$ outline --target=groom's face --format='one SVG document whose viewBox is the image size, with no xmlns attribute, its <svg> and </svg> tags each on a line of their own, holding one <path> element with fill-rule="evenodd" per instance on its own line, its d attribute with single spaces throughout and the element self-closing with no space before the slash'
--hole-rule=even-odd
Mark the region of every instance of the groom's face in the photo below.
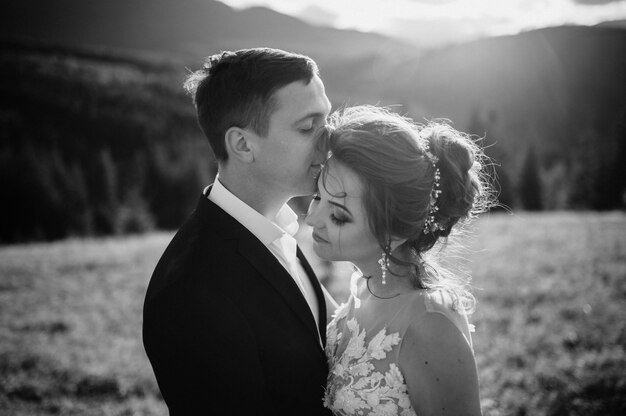
<svg viewBox="0 0 626 416">
<path fill-rule="evenodd" d="M 319 77 L 315 76 L 308 84 L 300 81 L 289 84 L 278 90 L 274 96 L 277 106 L 270 119 L 267 137 L 255 137 L 256 146 L 255 161 L 256 182 L 267 189 L 290 197 L 295 196 L 309 195 L 314 192 L 319 171 L 327 156 L 326 131 L 326 122 L 331 106 L 325 92 L 324 85 Z"/>
</svg>

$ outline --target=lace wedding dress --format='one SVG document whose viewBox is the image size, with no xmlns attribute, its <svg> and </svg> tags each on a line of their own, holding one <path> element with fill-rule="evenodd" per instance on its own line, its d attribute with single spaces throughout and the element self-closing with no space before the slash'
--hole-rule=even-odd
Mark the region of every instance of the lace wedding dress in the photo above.
<svg viewBox="0 0 626 416">
<path fill-rule="evenodd" d="M 405 382 L 405 371 L 412 371 L 399 367 L 398 358 L 403 345 L 403 337 L 409 326 L 419 320 L 424 314 L 439 313 L 449 319 L 463 334 L 471 348 L 470 327 L 465 316 L 453 311 L 450 298 L 443 291 L 427 290 L 417 290 L 386 299 L 370 297 L 362 302 L 355 294 L 357 290 L 353 290 L 349 300 L 338 308 L 327 328 L 327 343 L 326 352 L 329 363 L 329 374 L 324 401 L 325 406 L 333 411 L 335 415 L 389 416 L 394 415 L 415 416 Z M 356 282 L 353 276 L 353 288 Z"/>
</svg>

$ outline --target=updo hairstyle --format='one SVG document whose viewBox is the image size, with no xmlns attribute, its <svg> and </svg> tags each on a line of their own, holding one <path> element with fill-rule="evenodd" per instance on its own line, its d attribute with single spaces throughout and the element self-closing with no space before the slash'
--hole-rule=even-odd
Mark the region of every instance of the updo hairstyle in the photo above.
<svg viewBox="0 0 626 416">
<path fill-rule="evenodd" d="M 399 115 L 384 107 L 366 106 L 355 106 L 335 113 L 331 116 L 329 144 L 333 159 L 355 172 L 363 185 L 363 202 L 371 231 L 392 263 L 415 266 L 410 276 L 414 286 L 421 289 L 445 286 L 441 274 L 432 268 L 427 274 L 422 256 L 440 240 L 446 240 L 455 225 L 471 220 L 490 206 L 493 193 L 482 163 L 487 158 L 469 136 L 456 130 L 445 122 L 433 121 L 425 125 L 418 125 L 409 118 Z M 432 214 L 442 227 L 431 232 L 424 232 L 424 226 L 427 216 L 431 215 L 431 194 L 435 180 L 435 169 L 440 169 L 440 196 L 436 201 L 437 211 Z M 405 239 L 405 243 L 391 253 L 390 242 L 392 238 Z M 426 155 L 427 145 L 430 151 L 438 160 L 435 167 Z"/>
</svg>

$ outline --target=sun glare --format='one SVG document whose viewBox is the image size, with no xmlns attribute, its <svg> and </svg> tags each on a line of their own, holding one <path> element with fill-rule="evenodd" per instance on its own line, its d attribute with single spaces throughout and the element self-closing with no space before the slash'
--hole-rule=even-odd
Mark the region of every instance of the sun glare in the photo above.
<svg viewBox="0 0 626 416">
<path fill-rule="evenodd" d="M 433 28 L 432 33 L 451 31 L 459 34 L 490 35 L 513 34 L 521 30 L 566 24 L 592 25 L 602 21 L 626 19 L 626 1 L 622 0 L 591 5 L 575 0 L 388 0 L 383 2 L 376 0 L 221 0 L 232 7 L 241 8 L 253 6 L 267 6 L 279 12 L 295 16 L 311 23 L 333 26 L 339 28 L 378 32 L 399 37 L 406 32 L 409 37 L 411 33 L 425 33 L 416 29 L 420 26 Z"/>
</svg>

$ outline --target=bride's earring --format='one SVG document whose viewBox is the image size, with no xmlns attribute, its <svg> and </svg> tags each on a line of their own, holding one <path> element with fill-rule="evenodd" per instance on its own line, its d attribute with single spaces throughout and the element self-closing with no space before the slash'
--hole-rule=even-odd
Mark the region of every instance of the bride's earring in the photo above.
<svg viewBox="0 0 626 416">
<path fill-rule="evenodd" d="M 382 284 L 385 285 L 386 283 L 386 273 L 388 269 L 389 262 L 388 257 L 386 252 L 383 252 L 382 255 L 381 259 L 378 260 L 379 265 L 381 266 L 382 278 Z"/>
</svg>

